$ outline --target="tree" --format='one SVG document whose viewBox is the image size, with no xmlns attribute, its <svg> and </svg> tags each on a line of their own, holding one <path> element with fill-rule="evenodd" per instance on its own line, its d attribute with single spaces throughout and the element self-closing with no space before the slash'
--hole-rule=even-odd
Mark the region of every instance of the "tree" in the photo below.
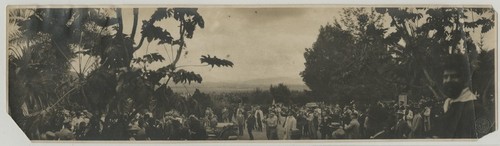
<svg viewBox="0 0 500 146">
<path fill-rule="evenodd" d="M 291 103 L 290 99 L 291 93 L 288 87 L 282 83 L 281 83 L 276 86 L 271 85 L 269 90 L 271 94 L 273 97 L 273 104 L 281 102 L 282 103 L 289 104 Z"/>
<path fill-rule="evenodd" d="M 356 9 L 344 9 L 342 18 L 339 23 L 336 19 L 334 24 L 328 24 L 320 28 L 318 37 L 312 48 L 307 48 L 304 56 L 306 59 L 305 66 L 305 70 L 300 74 L 306 84 L 312 91 L 312 95 L 317 97 L 322 101 L 331 102 L 335 101 L 348 102 L 354 99 L 367 100 L 382 97 L 395 96 L 396 90 L 394 83 L 387 82 L 383 81 L 388 78 L 384 71 L 391 63 L 391 56 L 386 50 L 387 46 L 385 43 L 384 35 L 387 29 L 382 28 L 381 17 L 374 12 L 370 12 L 362 8 Z"/>
<path fill-rule="evenodd" d="M 483 33 L 487 32 L 494 26 L 492 9 L 484 8 L 376 8 L 368 12 L 361 9 L 345 9 L 339 24 L 336 20 L 333 25 L 327 25 L 321 28 L 317 39 L 312 48 L 306 50 L 305 56 L 306 60 L 306 68 L 301 74 L 305 82 L 310 88 L 314 96 L 322 97 L 322 100 L 327 101 L 333 96 L 335 100 L 349 101 L 353 98 L 370 99 L 374 97 L 393 97 L 401 93 L 408 93 L 410 97 L 433 96 L 439 98 L 443 97 L 440 90 L 441 84 L 441 63 L 450 53 L 461 53 L 467 56 L 469 61 L 463 64 L 471 67 L 471 75 L 478 71 L 478 48 L 475 41 L 471 35 L 477 28 Z M 382 18 L 391 20 L 389 26 L 377 23 Z"/>
<path fill-rule="evenodd" d="M 49 103 L 40 103 L 34 105 L 46 105 L 34 108 L 35 112 L 30 113 L 27 117 L 36 117 L 38 122 L 49 111 L 60 104 L 70 102 L 78 102 L 95 114 L 110 112 L 122 112 L 135 108 L 137 113 L 143 109 L 161 108 L 163 106 L 154 106 L 155 101 L 178 101 L 184 106 L 197 101 L 181 100 L 162 90 L 167 87 L 170 80 L 176 83 L 202 82 L 201 75 L 186 70 L 177 64 L 181 57 L 187 51 L 185 40 L 193 37 L 195 29 L 204 27 L 204 20 L 195 8 L 159 8 L 151 16 L 149 20 L 144 20 L 140 32 L 141 38 L 136 45 L 134 38 L 137 30 L 139 9 L 133 8 L 132 34 L 124 34 L 122 8 L 99 9 L 81 8 L 57 9 L 37 8 L 24 19 L 14 16 L 24 14 L 11 11 L 10 20 L 18 26 L 18 33 L 9 38 L 11 53 L 9 63 L 9 91 L 9 99 L 20 99 L 11 101 L 10 108 L 14 117 L 24 117 L 19 107 L 24 102 L 28 101 L 27 97 L 36 97 Z M 154 62 L 162 62 L 166 60 L 161 53 L 152 53 L 138 57 L 134 57 L 134 52 L 142 48 L 145 40 L 149 43 L 157 41 L 159 45 L 169 45 L 177 48 L 175 55 L 171 57 L 171 61 L 158 69 L 150 69 L 145 66 Z M 233 67 L 233 62 L 208 55 L 202 55 L 199 61 L 206 66 Z M 154 25 L 161 20 L 174 21 L 179 24 L 178 33 L 179 38 L 174 38 L 167 29 Z M 31 96 L 23 92 L 25 84 L 16 84 L 29 81 L 38 87 L 45 87 L 52 90 L 38 89 L 32 91 L 51 91 L 52 95 L 40 92 L 34 92 Z M 70 64 L 76 59 L 80 64 L 78 68 Z M 19 46 L 27 44 L 18 51 L 11 48 Z M 69 79 L 74 72 L 77 76 L 74 81 Z M 82 62 L 82 55 L 92 58 Z M 40 79 L 47 79 L 44 83 L 36 82 Z M 36 66 L 28 63 L 38 60 Z M 143 65 L 143 68 L 135 68 L 136 64 Z M 183 107 L 176 106 L 176 108 L 186 111 Z M 163 78 L 167 78 L 166 82 L 159 82 Z M 165 95 L 173 99 L 164 100 Z M 32 76 L 31 73 L 36 73 L 40 76 Z M 69 76 L 67 79 L 59 77 Z M 127 103 L 133 103 L 130 107 Z M 54 85 L 44 85 L 45 83 Z M 154 88 L 158 86 L 163 88 Z M 51 97 L 55 97 L 52 101 Z"/>
<path fill-rule="evenodd" d="M 203 93 L 198 89 L 196 89 L 192 96 L 193 99 L 197 101 L 201 105 L 201 109 L 206 109 L 208 107 L 212 107 L 213 105 L 211 98 L 208 94 Z"/>
<path fill-rule="evenodd" d="M 434 97 L 443 98 L 443 94 L 439 91 L 442 78 L 441 64 L 435 62 L 444 62 L 443 60 L 447 55 L 459 53 L 463 54 L 467 57 L 469 61 L 463 64 L 471 68 L 470 79 L 476 67 L 474 63 L 477 60 L 478 50 L 474 41 L 471 36 L 475 29 L 480 29 L 481 33 L 485 33 L 492 29 L 494 25 L 494 11 L 490 8 L 376 8 L 376 12 L 389 16 L 392 20 L 390 25 L 397 30 L 389 34 L 386 38 L 391 46 L 390 51 L 393 55 L 398 65 L 396 70 L 391 73 L 404 79 L 407 84 L 405 90 L 417 97 L 419 92 L 414 92 L 425 90 L 430 91 Z"/>
<path fill-rule="evenodd" d="M 252 92 L 249 93 L 250 99 L 252 104 L 263 105 L 267 104 L 272 103 L 273 99 L 273 97 L 268 90 L 263 90 L 259 88 L 255 88 Z"/>
<path fill-rule="evenodd" d="M 300 105 L 304 105 L 309 102 L 312 102 L 312 99 L 309 95 L 308 97 L 305 91 L 291 91 L 291 99 L 290 99 L 293 104 Z"/>
<path fill-rule="evenodd" d="M 480 95 L 479 100 L 476 104 L 480 103 L 482 108 L 475 108 L 477 121 L 487 121 L 494 117 L 491 111 L 495 111 L 492 106 L 486 106 L 491 104 L 491 82 L 494 78 L 491 68 L 494 61 L 488 53 L 484 49 L 482 39 L 477 37 L 476 29 L 479 30 L 480 36 L 489 31 L 494 27 L 495 13 L 492 8 L 471 8 L 467 7 L 463 8 L 377 8 L 376 11 L 388 16 L 392 19 L 391 26 L 397 30 L 387 36 L 388 41 L 393 47 L 392 51 L 398 63 L 399 70 L 392 73 L 407 81 L 405 90 L 409 92 L 410 96 L 419 97 L 422 91 L 430 91 L 433 97 L 441 100 L 447 97 L 441 92 L 442 70 L 441 65 L 435 62 L 445 62 L 444 59 L 453 54 L 460 54 L 466 57 L 466 61 L 462 64 L 467 67 L 468 83 L 468 87 L 474 92 Z M 481 136 L 489 132 L 487 128 L 479 128 L 487 131 L 477 131 Z M 476 122 L 481 124 L 490 126 L 489 130 L 493 129 L 493 124 L 484 124 L 487 122 Z"/>
<path fill-rule="evenodd" d="M 494 70 L 494 50 L 487 51 L 482 49 L 478 56 L 478 63 L 477 68 L 474 72 L 472 78 L 472 91 L 478 94 L 481 103 L 482 111 L 487 112 L 484 114 L 490 114 L 494 113 L 494 100 L 495 90 L 494 79 L 493 81 L 495 71 Z"/>
<path fill-rule="evenodd" d="M 69 9 L 14 9 L 9 11 L 9 21 L 12 27 L 15 28 L 9 35 L 9 107 L 11 115 L 18 125 L 25 131 L 29 138 L 35 139 L 40 129 L 47 125 L 48 119 L 51 115 L 55 115 L 51 111 L 59 103 L 64 102 L 66 97 L 70 96 L 70 92 L 76 91 L 75 82 L 77 82 L 68 69 L 78 72 L 70 63 L 72 58 L 76 56 L 73 50 L 74 46 L 79 44 L 82 34 L 89 32 L 92 27 L 80 27 L 80 25 L 89 20 L 87 16 L 75 15 L 81 11 L 73 11 Z"/>
</svg>

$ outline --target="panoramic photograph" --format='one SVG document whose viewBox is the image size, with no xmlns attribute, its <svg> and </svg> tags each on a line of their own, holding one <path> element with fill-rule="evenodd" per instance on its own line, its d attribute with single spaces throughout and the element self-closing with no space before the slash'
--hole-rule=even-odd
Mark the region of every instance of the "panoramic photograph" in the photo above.
<svg viewBox="0 0 500 146">
<path fill-rule="evenodd" d="M 389 7 L 371 6 L 302 6 L 250 7 L 218 6 L 188 7 L 150 6 L 52 7 L 14 6 L 7 6 L 6 18 L 8 95 L 7 100 L 8 114 L 30 140 L 45 141 L 189 141 L 212 140 L 218 141 L 241 140 L 320 140 L 431 139 L 478 139 L 496 130 L 496 63 L 497 29 L 495 12 L 492 7 L 446 6 L 393 6 Z"/>
</svg>

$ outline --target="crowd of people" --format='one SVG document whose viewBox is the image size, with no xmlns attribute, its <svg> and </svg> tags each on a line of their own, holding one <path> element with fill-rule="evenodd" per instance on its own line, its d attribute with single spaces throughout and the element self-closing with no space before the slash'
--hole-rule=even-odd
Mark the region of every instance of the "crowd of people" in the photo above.
<svg viewBox="0 0 500 146">
<path fill-rule="evenodd" d="M 236 109 L 235 122 L 238 126 L 240 137 L 246 130 L 249 135 L 250 139 L 253 139 L 253 130 L 261 131 L 265 128 L 267 138 L 271 140 L 284 139 L 359 139 L 382 138 L 386 139 L 391 138 L 401 139 L 408 138 L 431 138 L 436 137 L 440 134 L 436 127 L 440 127 L 443 112 L 441 106 L 442 103 L 427 99 L 423 99 L 416 104 L 396 103 L 393 105 L 389 105 L 382 102 L 378 102 L 371 104 L 364 104 L 360 106 L 353 102 L 342 106 L 338 104 L 315 104 L 311 107 L 305 106 L 284 106 L 280 104 L 270 106 L 265 110 L 261 110 L 261 106 L 250 106 L 246 111 L 244 106 L 241 106 Z M 280 128 L 282 132 L 278 132 Z"/>
<path fill-rule="evenodd" d="M 48 140 L 202 140 L 208 138 L 207 130 L 211 130 L 218 123 L 217 116 L 211 113 L 212 112 L 208 107 L 207 112 L 203 118 L 199 118 L 194 115 L 186 116 L 175 110 L 172 110 L 159 117 L 154 117 L 152 113 L 146 110 L 139 112 L 134 111 L 121 114 L 114 114 L 108 115 L 104 114 L 98 115 L 93 115 L 85 110 L 81 111 L 72 111 L 64 109 L 57 112 L 58 115 L 51 119 L 55 124 L 44 129 L 45 133 L 41 134 L 41 139 Z"/>
<path fill-rule="evenodd" d="M 234 107 L 225 107 L 215 110 L 210 107 L 206 107 L 203 113 L 192 113 L 188 116 L 184 113 L 174 110 L 166 112 L 162 115 L 153 115 L 152 111 L 145 110 L 139 111 L 133 110 L 128 112 L 94 115 L 86 110 L 71 110 L 62 109 L 57 111 L 57 115 L 52 118 L 51 125 L 41 129 L 43 133 L 39 139 L 57 140 L 205 140 L 217 132 L 219 123 L 230 123 L 235 126 L 234 133 L 227 133 L 224 139 L 233 134 L 239 137 L 247 134 L 250 140 L 254 139 L 253 131 L 265 132 L 268 140 L 288 139 L 395 139 L 418 138 L 441 138 L 452 137 L 449 127 L 450 123 L 462 122 L 453 118 L 456 103 L 449 103 L 449 99 L 443 101 L 432 98 L 424 98 L 409 103 L 401 102 L 382 102 L 362 103 L 353 101 L 347 104 L 326 104 L 322 102 L 299 105 L 285 105 L 281 104 L 267 105 L 260 105 L 240 104 Z M 471 131 L 462 127 L 459 131 Z"/>
<path fill-rule="evenodd" d="M 425 99 L 415 104 L 396 103 L 392 106 L 381 102 L 370 104 L 360 104 L 360 106 L 354 102 L 345 105 L 316 103 L 312 105 L 294 105 L 286 106 L 282 104 L 277 104 L 268 106 L 262 105 L 247 105 L 241 104 L 236 107 L 226 107 L 216 111 L 207 106 L 204 113 L 194 114 L 187 116 L 175 110 L 168 111 L 163 115 L 155 117 L 152 112 L 147 110 L 108 115 L 104 114 L 93 115 L 86 110 L 72 111 L 60 109 L 58 118 L 53 118 L 54 122 L 63 123 L 46 130 L 42 135 L 42 139 L 76 140 L 202 140 L 209 139 L 210 134 L 216 132 L 218 123 L 231 123 L 235 128 L 234 136 L 242 136 L 247 134 L 250 140 L 254 139 L 253 131 L 265 132 L 268 140 L 288 139 L 358 139 L 381 138 L 430 138 L 439 134 L 435 127 L 439 127 L 442 110 L 440 103 Z"/>
</svg>

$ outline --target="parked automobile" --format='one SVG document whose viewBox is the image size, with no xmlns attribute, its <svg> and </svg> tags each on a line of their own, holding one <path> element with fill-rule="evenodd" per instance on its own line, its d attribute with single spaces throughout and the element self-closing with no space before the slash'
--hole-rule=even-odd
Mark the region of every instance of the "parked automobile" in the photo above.
<svg viewBox="0 0 500 146">
<path fill-rule="evenodd" d="M 208 137 L 209 140 L 237 140 L 238 138 L 238 127 L 233 123 L 218 123 L 216 127 L 212 129 L 207 129 Z"/>
<path fill-rule="evenodd" d="M 305 107 L 310 108 L 314 108 L 320 106 L 315 102 L 309 102 L 311 103 L 307 103 L 305 106 Z"/>
</svg>

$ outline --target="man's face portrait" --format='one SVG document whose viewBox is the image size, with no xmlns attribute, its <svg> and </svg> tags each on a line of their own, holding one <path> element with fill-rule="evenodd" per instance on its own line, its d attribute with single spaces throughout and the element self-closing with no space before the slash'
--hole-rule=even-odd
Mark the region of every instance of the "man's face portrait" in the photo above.
<svg viewBox="0 0 500 146">
<path fill-rule="evenodd" d="M 443 74 L 443 85 L 444 93 L 448 98 L 452 98 L 454 99 L 458 98 L 458 97 L 464 88 L 465 86 L 464 87 L 465 84 L 461 78 L 460 74 L 458 71 L 452 70 L 445 70 Z"/>
</svg>

